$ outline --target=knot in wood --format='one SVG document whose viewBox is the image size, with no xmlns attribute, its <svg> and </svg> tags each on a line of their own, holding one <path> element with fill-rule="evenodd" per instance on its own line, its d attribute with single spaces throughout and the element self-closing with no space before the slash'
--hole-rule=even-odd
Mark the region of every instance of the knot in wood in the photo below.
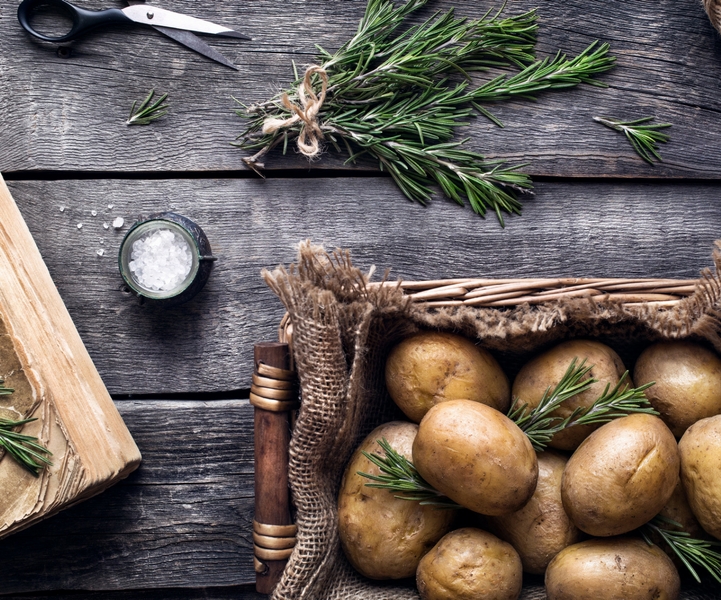
<svg viewBox="0 0 721 600">
<path fill-rule="evenodd" d="M 268 118 L 264 122 L 262 130 L 264 134 L 272 134 L 283 128 L 288 128 L 299 122 L 303 122 L 296 141 L 299 151 L 310 159 L 317 157 L 320 153 L 323 134 L 318 121 L 318 115 L 325 99 L 328 85 L 328 77 L 326 71 L 320 66 L 312 65 L 306 69 L 303 79 L 296 89 L 297 103 L 292 102 L 287 93 L 283 93 L 282 100 L 283 106 L 293 114 L 287 119 Z M 317 74 L 321 82 L 321 90 L 319 94 L 314 93 L 312 77 Z"/>
</svg>

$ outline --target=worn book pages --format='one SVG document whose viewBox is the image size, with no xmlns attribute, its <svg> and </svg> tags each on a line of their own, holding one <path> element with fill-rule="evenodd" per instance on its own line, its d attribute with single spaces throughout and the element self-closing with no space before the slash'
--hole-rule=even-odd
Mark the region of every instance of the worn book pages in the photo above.
<svg viewBox="0 0 721 600">
<path fill-rule="evenodd" d="M 66 309 L 27 227 L 4 182 L 0 176 L 0 376 L 15 393 L 0 397 L 0 417 L 17 419 L 36 416 L 38 420 L 23 427 L 22 432 L 36 437 L 53 452 L 51 465 L 36 478 L 8 456 L 0 454 L 0 539 L 102 491 L 137 468 L 141 458 L 139 451 L 113 403 Z"/>
</svg>

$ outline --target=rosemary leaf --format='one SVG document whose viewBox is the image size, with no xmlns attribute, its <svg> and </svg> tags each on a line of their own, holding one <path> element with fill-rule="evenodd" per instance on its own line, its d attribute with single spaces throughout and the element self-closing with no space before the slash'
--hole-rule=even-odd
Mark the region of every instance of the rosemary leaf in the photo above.
<svg viewBox="0 0 721 600">
<path fill-rule="evenodd" d="M 654 164 L 654 160 L 662 161 L 658 148 L 657 143 L 665 143 L 670 139 L 669 135 L 658 130 L 673 126 L 668 123 L 649 124 L 656 117 L 650 116 L 630 121 L 624 121 L 608 117 L 592 117 L 595 121 L 624 134 L 638 155 L 649 164 Z"/>
</svg>

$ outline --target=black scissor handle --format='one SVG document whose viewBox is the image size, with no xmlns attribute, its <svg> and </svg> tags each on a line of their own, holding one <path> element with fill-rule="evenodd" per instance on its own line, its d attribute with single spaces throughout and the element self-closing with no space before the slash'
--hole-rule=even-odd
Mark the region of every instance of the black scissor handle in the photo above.
<svg viewBox="0 0 721 600">
<path fill-rule="evenodd" d="M 121 10 L 115 8 L 98 11 L 91 11 L 77 7 L 64 0 L 23 0 L 18 9 L 18 19 L 23 28 L 36 37 L 42 40 L 52 42 L 66 42 L 77 38 L 90 30 L 100 26 L 132 22 Z M 30 22 L 34 11 L 41 6 L 48 6 L 59 15 L 64 15 L 70 18 L 73 24 L 69 32 L 62 36 L 52 37 L 37 32 L 32 26 Z"/>
</svg>

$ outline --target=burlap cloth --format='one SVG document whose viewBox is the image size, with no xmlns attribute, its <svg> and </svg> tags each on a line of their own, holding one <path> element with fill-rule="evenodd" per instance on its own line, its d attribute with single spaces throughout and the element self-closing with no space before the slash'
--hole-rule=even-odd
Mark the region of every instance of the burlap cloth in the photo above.
<svg viewBox="0 0 721 600">
<path fill-rule="evenodd" d="M 353 449 L 376 425 L 399 416 L 384 387 L 384 364 L 388 350 L 397 340 L 423 327 L 458 332 L 491 349 L 512 377 L 526 358 L 548 344 L 572 337 L 594 337 L 612 345 L 630 365 L 647 342 L 662 339 L 688 338 L 705 341 L 721 352 L 721 286 L 717 275 L 706 271 L 694 296 L 667 310 L 644 306 L 634 307 L 589 299 L 573 299 L 551 304 L 504 309 L 461 307 L 434 309 L 410 302 L 396 286 L 369 285 L 369 276 L 353 266 L 347 252 L 337 251 L 331 254 L 306 242 L 300 245 L 298 263 L 262 273 L 268 285 L 279 297 L 291 316 L 294 360 L 301 384 L 302 406 L 291 438 L 289 476 L 298 529 L 297 544 L 271 600 L 392 600 L 418 599 L 412 581 L 384 583 L 361 578 L 344 558 L 337 534 L 336 500 L 343 469 Z M 692 600 L 709 600 L 721 597 L 718 591 L 687 586 L 681 598 Z M 540 578 L 527 582 L 521 598 L 531 600 L 546 598 Z M 721 266 L 721 253 L 714 256 L 717 272 Z"/>
</svg>

